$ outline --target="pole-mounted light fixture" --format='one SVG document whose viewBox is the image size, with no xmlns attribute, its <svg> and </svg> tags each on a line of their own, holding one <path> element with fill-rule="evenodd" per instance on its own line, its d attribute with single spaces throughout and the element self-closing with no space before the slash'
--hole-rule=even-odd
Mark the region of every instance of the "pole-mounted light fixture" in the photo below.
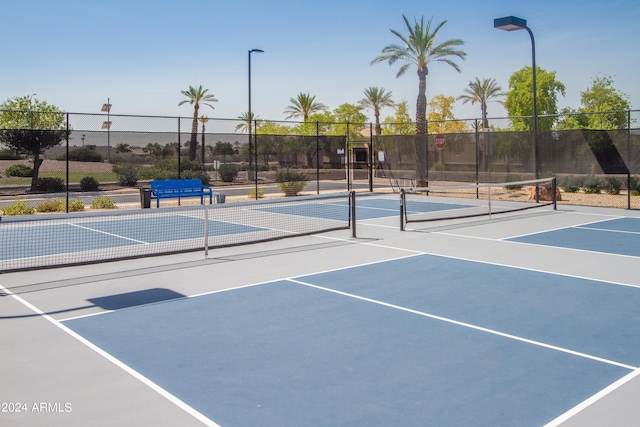
<svg viewBox="0 0 640 427">
<path fill-rule="evenodd" d="M 535 41 L 534 36 L 531 30 L 527 25 L 527 21 L 517 17 L 510 16 L 506 17 L 494 19 L 494 28 L 509 31 L 526 30 L 531 38 L 532 61 L 532 80 L 533 102 L 533 120 L 534 142 L 535 174 L 535 178 L 538 179 L 538 171 L 539 167 L 538 162 L 538 146 L 537 142 L 538 124 L 537 99 L 536 71 L 535 48 Z"/>
<path fill-rule="evenodd" d="M 249 158 L 248 179 L 251 179 L 252 167 L 252 128 L 251 124 L 253 117 L 252 118 L 251 95 L 251 53 L 263 53 L 264 51 L 260 49 L 252 49 L 248 51 L 248 113 L 247 119 L 248 123 L 249 145 Z M 256 183 L 256 200 L 258 199 L 257 182 L 257 160 L 256 162 L 256 169 L 254 178 Z M 256 148 L 256 160 L 257 158 L 257 146 Z"/>
</svg>

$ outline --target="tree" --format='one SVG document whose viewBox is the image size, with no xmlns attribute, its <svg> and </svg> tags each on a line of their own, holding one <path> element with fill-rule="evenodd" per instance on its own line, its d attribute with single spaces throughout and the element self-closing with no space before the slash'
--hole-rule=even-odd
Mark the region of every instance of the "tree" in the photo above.
<svg viewBox="0 0 640 427">
<path fill-rule="evenodd" d="M 261 156 L 263 160 L 263 164 L 268 167 L 269 161 L 269 157 L 281 153 L 283 150 L 283 146 L 287 135 L 290 135 L 291 129 L 286 125 L 270 121 L 265 121 L 263 122 L 259 122 L 256 131 L 256 133 L 260 135 L 257 139 L 256 147 L 258 152 L 258 156 Z"/>
<path fill-rule="evenodd" d="M 0 142 L 19 153 L 26 155 L 32 159 L 34 165 L 31 186 L 31 191 L 37 190 L 39 170 L 44 159 L 41 157 L 47 149 L 60 144 L 70 131 L 67 128 L 65 121 L 65 114 L 55 106 L 39 100 L 33 96 L 24 96 L 6 100 L 0 107 Z"/>
<path fill-rule="evenodd" d="M 410 115 L 408 112 L 408 101 L 404 100 L 395 106 L 396 111 L 394 115 L 386 117 L 383 121 L 384 125 L 382 132 L 383 135 L 411 135 L 415 134 L 415 128 Z"/>
<path fill-rule="evenodd" d="M 207 94 L 208 89 L 203 89 L 202 86 L 195 87 L 189 86 L 189 89 L 181 92 L 187 99 L 180 101 L 178 105 L 180 106 L 186 103 L 192 104 L 194 108 L 189 155 L 190 160 L 195 160 L 197 151 L 198 114 L 200 106 L 203 105 L 208 106 L 214 109 L 212 102 L 217 102 L 218 100 L 211 94 Z"/>
<path fill-rule="evenodd" d="M 513 129 L 517 131 L 527 131 L 533 129 L 533 118 L 532 70 L 531 66 L 526 66 L 520 70 L 513 73 L 509 80 L 509 90 L 506 95 L 505 108 L 509 114 Z M 536 66 L 537 108 L 538 116 L 552 116 L 557 114 L 557 94 L 565 95 L 565 85 L 556 79 L 556 73 L 547 71 Z M 552 130 L 556 117 L 539 117 L 538 122 L 538 131 Z"/>
<path fill-rule="evenodd" d="M 487 130 L 489 127 L 487 116 L 487 103 L 496 98 L 503 97 L 504 95 L 501 87 L 497 85 L 496 81 L 492 78 L 484 78 L 481 80 L 476 77 L 475 81 L 470 81 L 464 90 L 464 94 L 459 96 L 457 99 L 462 100 L 464 104 L 471 101 L 471 104 L 479 103 L 481 108 L 482 127 Z M 497 99 L 497 102 L 503 103 L 503 102 Z"/>
<path fill-rule="evenodd" d="M 395 105 L 392 98 L 392 92 L 387 92 L 384 88 L 370 87 L 364 90 L 365 98 L 359 101 L 360 106 L 374 110 L 376 135 L 381 135 L 380 114 L 380 109 L 384 107 L 394 107 Z"/>
<path fill-rule="evenodd" d="M 202 136 L 201 155 L 203 166 L 205 163 L 205 142 L 206 124 L 209 120 L 209 118 L 203 115 L 199 119 L 199 120 L 202 124 Z"/>
<path fill-rule="evenodd" d="M 217 141 L 214 147 L 211 147 L 211 151 L 213 155 L 223 156 L 223 163 L 226 163 L 226 157 L 227 155 L 231 156 L 235 154 L 235 151 L 232 144 L 228 142 Z"/>
<path fill-rule="evenodd" d="M 325 110 L 309 115 L 305 123 L 302 123 L 293 128 L 293 132 L 300 135 L 315 136 L 317 132 L 321 135 L 325 135 L 329 133 L 335 122 L 337 121 L 335 116 L 332 112 Z"/>
<path fill-rule="evenodd" d="M 396 76 L 401 77 L 411 66 L 416 65 L 419 81 L 418 94 L 416 108 L 416 134 L 421 135 L 426 134 L 426 78 L 429 72 L 429 64 L 433 62 L 442 62 L 449 65 L 460 73 L 460 68 L 452 58 L 464 59 L 467 53 L 457 48 L 465 43 L 459 39 L 448 40 L 436 45 L 437 34 L 447 21 L 443 21 L 431 32 L 432 18 L 425 27 L 423 16 L 419 22 L 416 18 L 413 28 L 404 14 L 403 18 L 407 28 L 408 36 L 403 35 L 398 31 L 391 29 L 391 33 L 401 40 L 402 44 L 391 44 L 383 48 L 380 55 L 372 60 L 371 64 L 382 62 L 387 62 L 392 65 L 399 61 L 403 62 Z"/>
<path fill-rule="evenodd" d="M 335 118 L 335 122 L 332 128 L 329 132 L 330 135 L 347 135 L 349 140 L 363 139 L 360 133 L 364 128 L 368 118 L 362 111 L 363 107 L 353 104 L 345 103 L 334 109 L 332 113 Z"/>
<path fill-rule="evenodd" d="M 293 98 L 290 99 L 291 105 L 286 108 L 284 112 L 285 114 L 289 114 L 285 119 L 302 117 L 303 121 L 306 122 L 309 116 L 314 113 L 328 109 L 324 104 L 315 101 L 315 96 L 312 96 L 308 93 L 299 93 L 295 99 Z"/>
<path fill-rule="evenodd" d="M 259 116 L 256 116 L 254 112 L 248 113 L 249 112 L 244 112 L 243 114 L 237 117 L 238 119 L 242 121 L 242 122 L 236 125 L 235 130 L 235 131 L 246 132 L 249 130 L 251 123 L 259 119 Z"/>
<path fill-rule="evenodd" d="M 116 153 L 127 153 L 132 151 L 130 145 L 126 143 L 120 143 L 116 145 L 115 149 Z"/>
<path fill-rule="evenodd" d="M 449 133 L 461 133 L 466 131 L 467 127 L 465 121 L 456 120 L 453 114 L 452 110 L 455 99 L 453 96 L 447 96 L 440 94 L 433 97 L 429 103 L 429 111 L 428 118 L 429 124 L 428 129 L 430 134 Z"/>
<path fill-rule="evenodd" d="M 617 129 L 625 129 L 628 125 L 628 119 L 626 111 L 630 109 L 630 105 L 628 100 L 628 96 L 614 88 L 611 76 L 597 76 L 593 79 L 591 87 L 581 93 L 581 107 L 579 111 L 582 113 L 598 113 L 596 114 L 585 114 L 586 123 L 586 127 L 590 129 L 608 130 Z"/>
</svg>

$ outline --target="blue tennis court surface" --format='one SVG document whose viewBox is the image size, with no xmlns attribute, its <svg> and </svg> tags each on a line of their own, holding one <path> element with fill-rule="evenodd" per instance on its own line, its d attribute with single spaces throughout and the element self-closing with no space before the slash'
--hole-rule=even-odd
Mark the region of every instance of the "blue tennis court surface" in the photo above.
<svg viewBox="0 0 640 427">
<path fill-rule="evenodd" d="M 640 219 L 634 218 L 619 218 L 571 227 L 512 238 L 507 240 L 518 242 L 560 247 L 607 253 L 640 257 Z"/>
<path fill-rule="evenodd" d="M 5 260 L 115 248 L 192 239 L 203 239 L 204 221 L 202 217 L 186 215 L 164 215 L 160 216 L 146 215 L 128 218 L 124 216 L 102 217 L 94 221 L 42 222 L 35 222 L 31 225 L 13 228 L 3 228 L 0 234 L 0 244 L 3 249 L 0 253 L 0 260 Z M 254 212 L 341 221 L 347 221 L 349 214 L 347 201 L 328 203 L 313 203 L 272 205 L 261 208 L 250 208 Z M 399 201 L 386 198 L 362 197 L 357 202 L 357 220 L 363 220 L 399 216 Z M 209 236 L 220 236 L 258 232 L 268 229 L 269 221 L 262 227 L 231 221 L 209 220 Z M 427 212 L 465 207 L 461 205 L 426 202 L 411 202 L 411 212 Z M 58 236 L 54 243 L 51 236 Z"/>
<path fill-rule="evenodd" d="M 7 228 L 0 233 L 0 244 L 3 249 L 0 253 L 0 259 L 11 259 L 103 249 L 189 239 L 203 239 L 204 219 L 182 215 L 169 216 L 119 219 L 109 219 L 87 222 L 75 222 L 38 225 L 33 227 Z M 238 224 L 209 220 L 209 236 L 217 236 L 238 233 L 247 233 L 265 229 Z M 51 236 L 59 236 L 54 241 Z"/>
<path fill-rule="evenodd" d="M 66 325 L 222 426 L 350 425 L 543 425 L 639 367 L 640 363 L 640 288 L 429 255 L 405 258 L 126 309 L 104 314 L 65 321 Z"/>
<path fill-rule="evenodd" d="M 357 200 L 356 207 L 357 211 L 356 218 L 359 220 L 364 220 L 390 217 L 399 215 L 399 200 L 394 200 L 385 198 L 362 197 Z M 306 213 L 295 206 L 289 205 L 279 206 L 275 206 L 259 209 L 266 212 L 313 217 L 318 217 L 318 215 L 325 219 L 342 219 L 347 213 L 348 203 L 344 202 L 336 202 L 329 204 L 323 204 L 320 209 L 310 210 Z M 472 207 L 470 205 L 452 204 L 427 201 L 412 201 L 408 203 L 408 214 L 431 212 Z"/>
</svg>

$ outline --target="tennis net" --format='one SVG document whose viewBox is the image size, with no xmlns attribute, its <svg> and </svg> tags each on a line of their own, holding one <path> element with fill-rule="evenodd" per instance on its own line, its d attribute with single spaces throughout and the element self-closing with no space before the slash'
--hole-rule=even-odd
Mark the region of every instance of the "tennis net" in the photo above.
<svg viewBox="0 0 640 427">
<path fill-rule="evenodd" d="M 401 231 L 408 223 L 433 221 L 449 219 L 457 219 L 498 214 L 548 206 L 552 206 L 555 211 L 559 195 L 556 185 L 556 179 L 554 177 L 534 180 L 496 183 L 460 184 L 455 184 L 414 188 L 400 188 L 400 205 Z"/>
<path fill-rule="evenodd" d="M 349 228 L 355 222 L 354 193 L 336 194 L 260 201 L 121 211 L 86 212 L 71 214 L 49 215 L 36 215 L 28 217 L 4 217 L 0 222 L 0 270 L 5 272 L 47 267 L 93 263 L 114 260 L 201 250 L 207 255 L 209 248 L 232 246 Z"/>
</svg>

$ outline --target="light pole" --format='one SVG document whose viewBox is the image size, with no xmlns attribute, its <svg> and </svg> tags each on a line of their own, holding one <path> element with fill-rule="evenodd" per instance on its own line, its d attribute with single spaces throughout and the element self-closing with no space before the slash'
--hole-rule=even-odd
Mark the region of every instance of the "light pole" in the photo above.
<svg viewBox="0 0 640 427">
<path fill-rule="evenodd" d="M 112 105 L 109 98 L 106 104 L 103 104 L 101 111 L 103 112 L 107 112 L 107 121 L 103 122 L 102 127 L 102 129 L 107 129 L 107 141 L 108 145 L 107 154 L 109 164 L 111 160 L 110 155 L 110 129 L 111 125 L 110 116 L 110 112 Z"/>
<path fill-rule="evenodd" d="M 248 175 L 247 179 L 252 179 L 252 141 L 251 143 L 252 135 L 252 128 L 251 124 L 253 117 L 252 118 L 251 97 L 251 54 L 255 52 L 256 53 L 263 53 L 264 51 L 260 49 L 252 49 L 248 51 L 248 112 L 247 119 L 248 123 L 249 145 L 249 162 Z M 255 179 L 257 184 L 257 163 L 256 166 L 256 171 Z M 256 199 L 258 199 L 258 195 L 256 190 Z M 256 149 L 257 152 L 257 146 Z"/>
<path fill-rule="evenodd" d="M 538 145 L 537 141 L 538 125 L 537 102 L 536 68 L 535 53 L 535 41 L 534 36 L 531 30 L 527 25 L 526 20 L 512 16 L 494 19 L 494 28 L 496 28 L 507 31 L 514 31 L 524 29 L 528 32 L 531 40 L 532 60 L 532 75 L 533 97 L 533 121 L 534 143 L 535 178 L 538 179 Z"/>
</svg>

